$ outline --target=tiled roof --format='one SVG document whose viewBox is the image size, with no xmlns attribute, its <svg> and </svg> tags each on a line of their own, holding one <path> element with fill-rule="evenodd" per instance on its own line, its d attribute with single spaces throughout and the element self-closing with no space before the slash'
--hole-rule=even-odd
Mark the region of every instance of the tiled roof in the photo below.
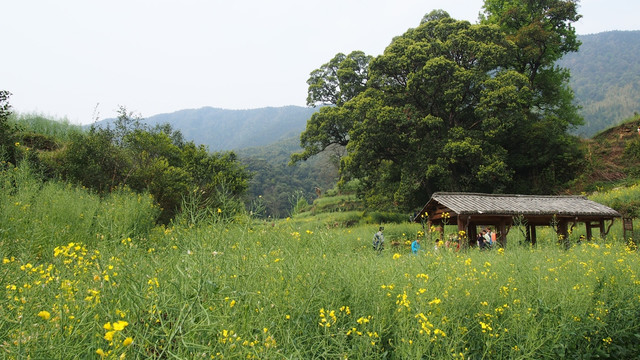
<svg viewBox="0 0 640 360">
<path fill-rule="evenodd" d="M 554 215 L 591 216 L 621 217 L 618 212 L 606 206 L 590 200 L 583 196 L 556 196 L 522 195 L 485 194 L 475 193 L 451 193 L 439 192 L 433 194 L 428 206 L 434 201 L 448 208 L 459 215 L 475 214 L 526 215 Z"/>
</svg>

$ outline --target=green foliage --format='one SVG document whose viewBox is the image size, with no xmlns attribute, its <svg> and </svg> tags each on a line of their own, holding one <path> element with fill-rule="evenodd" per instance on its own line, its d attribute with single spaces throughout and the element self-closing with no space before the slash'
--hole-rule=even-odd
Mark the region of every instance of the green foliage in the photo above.
<svg viewBox="0 0 640 360">
<path fill-rule="evenodd" d="M 307 82 L 309 86 L 308 90 L 307 103 L 308 106 L 316 106 L 317 104 L 341 106 L 361 92 L 367 87 L 369 64 L 373 57 L 365 55 L 362 51 L 354 51 L 348 55 L 339 53 L 327 63 L 322 65 L 319 69 L 312 71 Z"/>
<path fill-rule="evenodd" d="M 9 118 L 11 114 L 11 106 L 9 103 L 10 92 L 4 90 L 0 90 L 0 161 L 16 164 L 19 159 L 17 147 L 19 146 L 16 135 L 18 131 L 14 124 L 9 123 Z"/>
<path fill-rule="evenodd" d="M 307 122 L 307 126 L 300 136 L 300 144 L 304 151 L 300 153 L 294 153 L 291 157 L 291 164 L 308 159 L 333 146 L 343 147 L 347 145 L 349 137 L 348 133 L 357 119 L 353 115 L 351 109 L 343 109 L 341 107 L 366 89 L 369 78 L 369 67 L 372 57 L 366 55 L 360 51 L 355 51 L 347 55 L 339 53 L 328 63 L 313 71 L 307 82 L 309 86 L 308 90 L 307 105 L 314 106 L 318 104 L 331 105 L 327 107 L 322 107 L 319 112 L 314 113 Z"/>
<path fill-rule="evenodd" d="M 64 179 L 81 184 L 102 194 L 106 194 L 118 187 L 127 186 L 139 193 L 149 192 L 162 210 L 157 221 L 167 224 L 176 216 L 185 197 L 193 191 L 203 194 L 201 206 L 205 205 L 215 209 L 223 207 L 218 199 L 224 192 L 224 197 L 234 197 L 239 199 L 246 190 L 250 176 L 238 161 L 234 152 L 210 154 L 204 145 L 197 146 L 192 142 L 185 143 L 181 133 L 166 124 L 150 128 L 122 108 L 120 118 L 114 123 L 114 127 L 101 128 L 93 125 L 87 133 L 72 134 L 69 142 L 53 161 L 59 164 L 60 174 Z M 226 211 L 242 212 L 243 210 L 240 200 L 236 200 Z"/>
<path fill-rule="evenodd" d="M 581 144 L 585 157 L 581 164 L 579 175 L 570 185 L 570 191 L 574 193 L 600 191 L 617 187 L 634 185 L 640 178 L 640 166 L 638 162 L 639 140 L 637 129 L 640 124 L 639 117 L 635 116 L 626 120 L 621 124 L 607 129 L 597 134 L 592 139 L 582 139 Z"/>
<path fill-rule="evenodd" d="M 309 210 L 310 205 L 304 196 L 304 192 L 298 191 L 288 197 L 292 208 L 290 214 L 292 216 L 303 212 Z"/>
<path fill-rule="evenodd" d="M 77 183 L 101 193 L 107 193 L 119 184 L 124 183 L 129 166 L 127 157 L 123 149 L 116 144 L 113 132 L 92 128 L 87 134 L 80 133 L 72 135 L 69 143 L 59 155 L 59 171 L 63 178 L 69 181 Z"/>
<path fill-rule="evenodd" d="M 636 138 L 626 144 L 623 155 L 626 160 L 637 163 L 640 162 L 640 139 Z"/>
<path fill-rule="evenodd" d="M 294 164 L 302 160 L 306 160 L 333 146 L 342 148 L 348 144 L 348 132 L 353 125 L 354 119 L 348 108 L 332 107 L 323 107 L 317 112 L 313 114 L 307 123 L 307 128 L 300 134 L 300 143 L 304 151 L 300 153 L 295 153 L 291 155 L 291 164 Z"/>
<path fill-rule="evenodd" d="M 338 212 L 358 210 L 362 210 L 363 206 L 362 201 L 358 200 L 355 194 L 344 194 L 342 195 L 328 196 L 324 196 L 314 200 L 313 207 L 313 212 L 316 214 L 324 212 Z"/>
</svg>

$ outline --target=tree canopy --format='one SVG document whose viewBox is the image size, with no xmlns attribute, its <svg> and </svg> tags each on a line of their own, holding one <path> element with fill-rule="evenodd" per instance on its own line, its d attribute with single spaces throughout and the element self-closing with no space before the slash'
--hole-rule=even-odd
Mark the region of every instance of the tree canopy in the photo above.
<svg viewBox="0 0 640 360">
<path fill-rule="evenodd" d="M 314 114 L 301 137 L 302 154 L 293 154 L 292 160 L 307 159 L 334 142 L 346 146 L 347 155 L 342 158 L 341 171 L 343 179 L 358 178 L 363 185 L 362 194 L 371 206 L 396 206 L 407 211 L 422 205 L 433 191 L 460 191 L 548 193 L 571 178 L 580 155 L 576 139 L 566 133 L 569 128 L 580 123 L 568 84 L 568 72 L 553 65 L 566 51 L 575 51 L 578 46 L 571 23 L 579 18 L 571 1 L 552 0 L 533 3 L 525 0 L 485 1 L 484 19 L 479 25 L 453 19 L 444 11 L 434 11 L 424 17 L 420 25 L 395 38 L 383 53 L 370 61 L 365 85 L 352 97 Z M 316 99 L 317 88 L 309 87 L 309 98 Z"/>
</svg>

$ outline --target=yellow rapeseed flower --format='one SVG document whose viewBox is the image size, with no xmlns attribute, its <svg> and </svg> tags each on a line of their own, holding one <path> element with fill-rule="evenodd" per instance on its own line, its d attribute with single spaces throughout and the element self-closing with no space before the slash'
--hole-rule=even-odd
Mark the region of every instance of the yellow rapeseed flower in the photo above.
<svg viewBox="0 0 640 360">
<path fill-rule="evenodd" d="M 106 355 L 103 349 L 100 348 L 96 350 L 96 354 L 100 355 L 102 357 L 106 356 Z"/>
<path fill-rule="evenodd" d="M 128 323 L 129 322 L 120 320 L 120 321 L 117 322 L 113 324 L 113 329 L 117 331 L 120 331 L 124 329 L 128 324 Z"/>
<path fill-rule="evenodd" d="M 398 253 L 396 253 L 393 255 L 393 259 L 396 260 L 400 258 L 402 256 Z"/>
<path fill-rule="evenodd" d="M 429 302 L 428 304 L 431 305 L 436 305 L 441 303 L 441 300 L 437 298 L 435 298 L 435 299 Z"/>
<path fill-rule="evenodd" d="M 105 332 L 104 339 L 108 341 L 112 341 L 113 339 L 113 338 L 115 331 L 108 331 L 106 334 Z"/>
<path fill-rule="evenodd" d="M 125 346 L 129 346 L 133 341 L 132 337 L 128 337 L 124 339 L 123 344 Z"/>
<path fill-rule="evenodd" d="M 47 311 L 43 311 L 45 310 L 38 312 L 38 316 L 45 320 L 49 320 L 51 316 L 51 314 Z"/>
</svg>

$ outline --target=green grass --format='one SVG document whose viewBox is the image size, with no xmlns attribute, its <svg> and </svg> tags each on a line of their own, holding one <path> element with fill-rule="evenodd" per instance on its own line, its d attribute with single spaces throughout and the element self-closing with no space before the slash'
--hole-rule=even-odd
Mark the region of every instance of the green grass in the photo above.
<svg viewBox="0 0 640 360">
<path fill-rule="evenodd" d="M 588 197 L 592 200 L 604 204 L 617 210 L 627 216 L 632 217 L 640 217 L 640 187 L 637 182 L 629 186 L 623 187 L 618 187 L 605 192 L 596 192 Z"/>
<path fill-rule="evenodd" d="M 19 126 L 23 132 L 28 133 L 38 134 L 65 141 L 69 140 L 74 133 L 79 133 L 83 131 L 82 127 L 79 125 L 71 124 L 68 119 L 53 119 L 37 114 L 23 114 L 11 117 L 11 121 Z"/>
<path fill-rule="evenodd" d="M 346 195 L 341 195 L 329 196 L 321 197 L 315 200 L 313 204 L 313 213 L 333 212 L 337 212 L 352 211 L 360 209 L 362 206 L 361 201 L 358 200 L 355 194 L 348 194 Z"/>
<path fill-rule="evenodd" d="M 485 358 L 542 359 L 604 357 L 633 358 L 640 355 L 636 342 L 640 329 L 640 259 L 635 251 L 625 246 L 615 225 L 607 241 L 592 241 L 563 251 L 551 234 L 540 230 L 538 248 L 522 247 L 516 229 L 511 230 L 507 249 L 489 251 L 436 249 L 425 239 L 422 252 L 412 256 L 407 243 L 422 229 L 418 223 L 385 224 L 387 247 L 379 256 L 371 250 L 371 238 L 379 224 L 361 224 L 350 228 L 326 226 L 327 218 L 315 221 L 308 215 L 275 222 L 254 221 L 249 218 L 233 223 L 212 220 L 199 225 L 150 228 L 144 220 L 155 211 L 145 198 L 126 192 L 102 200 L 84 190 L 63 185 L 43 185 L 33 181 L 25 168 L 3 173 L 0 225 L 0 277 L 4 294 L 0 299 L 0 350 L 2 358 L 121 358 L 217 358 L 304 359 L 325 358 L 412 359 L 416 358 L 479 359 Z"/>
</svg>

